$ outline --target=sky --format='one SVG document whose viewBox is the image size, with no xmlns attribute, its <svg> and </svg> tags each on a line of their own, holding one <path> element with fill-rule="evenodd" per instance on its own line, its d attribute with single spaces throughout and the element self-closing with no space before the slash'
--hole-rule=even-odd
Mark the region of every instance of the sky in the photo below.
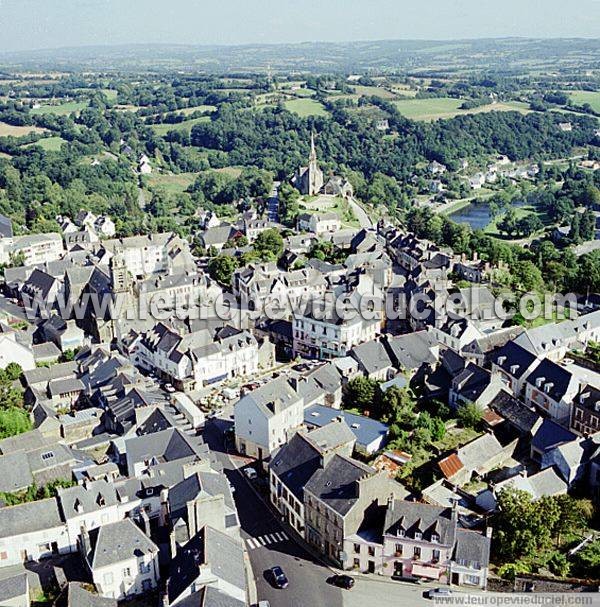
<svg viewBox="0 0 600 607">
<path fill-rule="evenodd" d="M 600 0 L 392 0 L 0 0 L 0 51 L 15 51 L 73 46 L 108 45 L 136 43 L 230 44 L 397 39 L 445 39 L 517 36 L 528 37 L 600 37 Z"/>
</svg>

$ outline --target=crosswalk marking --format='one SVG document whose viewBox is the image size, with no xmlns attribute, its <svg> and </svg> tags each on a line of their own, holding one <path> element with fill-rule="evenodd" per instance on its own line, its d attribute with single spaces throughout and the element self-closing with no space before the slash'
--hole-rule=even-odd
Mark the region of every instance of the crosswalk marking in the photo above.
<svg viewBox="0 0 600 607">
<path fill-rule="evenodd" d="M 257 548 L 264 547 L 281 542 L 288 540 L 289 538 L 285 532 L 281 531 L 262 535 L 263 536 L 247 538 L 246 541 L 249 550 L 253 550 Z"/>
</svg>

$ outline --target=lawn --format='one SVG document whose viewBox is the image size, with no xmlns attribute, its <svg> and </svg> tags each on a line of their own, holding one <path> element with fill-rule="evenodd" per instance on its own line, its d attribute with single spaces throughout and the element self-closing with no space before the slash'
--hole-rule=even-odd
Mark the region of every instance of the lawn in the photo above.
<svg viewBox="0 0 600 607">
<path fill-rule="evenodd" d="M 335 212 L 338 216 L 344 227 L 361 227 L 348 203 L 344 198 L 328 195 L 320 195 L 315 197 L 305 197 L 300 203 L 300 208 L 310 211 L 327 212 Z"/>
<path fill-rule="evenodd" d="M 527 206 L 514 207 L 516 218 L 520 219 L 528 215 L 537 214 L 542 223 L 546 226 L 552 222 L 546 213 L 538 211 L 534 206 L 526 205 Z M 500 233 L 497 228 L 497 223 L 502 220 L 503 216 L 501 213 L 501 215 L 492 220 L 483 230 L 485 233 L 496 238 L 509 239 L 505 233 Z M 522 238 L 522 236 L 515 236 L 514 239 L 518 240 Z"/>
<path fill-rule="evenodd" d="M 300 99 L 295 99 L 284 102 L 286 109 L 296 113 L 302 117 L 315 116 L 324 116 L 328 114 L 322 104 L 310 98 L 302 98 Z"/>
<path fill-rule="evenodd" d="M 173 124 L 166 123 L 162 123 L 151 125 L 151 127 L 157 135 L 162 136 L 166 135 L 170 131 L 185 131 L 190 132 L 193 127 L 197 124 L 210 121 L 210 116 L 202 116 L 200 117 Z"/>
<path fill-rule="evenodd" d="M 588 103 L 596 112 L 600 112 L 600 92 L 586 91 L 574 91 L 569 94 L 571 100 L 577 105 L 582 105 Z"/>
<path fill-rule="evenodd" d="M 109 101 L 112 102 L 116 101 L 117 97 L 118 97 L 118 93 L 116 90 L 112 89 L 102 89 L 102 91 Z"/>
<path fill-rule="evenodd" d="M 391 99 L 395 98 L 395 94 L 381 87 L 373 86 L 365 86 L 357 85 L 353 87 L 356 95 L 363 96 L 377 96 L 384 99 Z"/>
<path fill-rule="evenodd" d="M 163 190 L 170 194 L 178 194 L 183 192 L 193 183 L 197 176 L 197 173 L 182 173 L 180 174 L 152 174 L 146 178 L 149 186 Z"/>
<path fill-rule="evenodd" d="M 395 101 L 394 103 L 401 114 L 410 119 L 426 121 L 451 118 L 459 115 L 470 114 L 493 111 L 518 111 L 522 113 L 528 113 L 527 104 L 516 102 L 511 102 L 490 104 L 467 110 L 463 110 L 459 109 L 464 100 L 445 97 L 440 98 L 416 99 L 407 99 Z"/>
<path fill-rule="evenodd" d="M 87 101 L 73 101 L 55 105 L 48 104 L 31 110 L 31 114 L 36 114 L 41 115 L 45 114 L 68 115 L 78 112 L 87 107 L 88 103 Z"/>
<path fill-rule="evenodd" d="M 0 122 L 0 137 L 9 136 L 15 137 L 19 137 L 33 133 L 42 133 L 46 131 L 41 128 L 33 126 L 16 126 Z"/>
<path fill-rule="evenodd" d="M 44 138 L 34 143 L 28 144 L 23 147 L 39 146 L 46 151 L 59 151 L 63 143 L 66 143 L 66 141 L 60 137 L 56 136 Z"/>
<path fill-rule="evenodd" d="M 217 110 L 216 106 L 212 105 L 198 105 L 200 106 L 195 106 L 182 109 L 178 111 L 179 114 L 190 115 L 197 111 L 204 112 L 213 112 Z"/>
</svg>

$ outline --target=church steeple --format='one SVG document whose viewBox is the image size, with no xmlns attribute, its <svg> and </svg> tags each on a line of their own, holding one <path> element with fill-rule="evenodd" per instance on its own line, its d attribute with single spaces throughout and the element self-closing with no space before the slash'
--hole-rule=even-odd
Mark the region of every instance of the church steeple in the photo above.
<svg viewBox="0 0 600 607">
<path fill-rule="evenodd" d="M 310 162 L 316 162 L 317 160 L 316 150 L 314 138 L 314 132 L 311 132 L 311 149 L 309 158 Z"/>
</svg>

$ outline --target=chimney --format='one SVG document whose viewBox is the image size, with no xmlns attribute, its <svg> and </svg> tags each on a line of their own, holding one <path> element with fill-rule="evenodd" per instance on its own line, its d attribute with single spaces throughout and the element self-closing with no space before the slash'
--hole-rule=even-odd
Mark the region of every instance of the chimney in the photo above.
<svg viewBox="0 0 600 607">
<path fill-rule="evenodd" d="M 161 594 L 160 601 L 160 607 L 169 607 L 170 604 L 167 591 L 165 591 Z"/>
<path fill-rule="evenodd" d="M 485 532 L 485 536 L 490 539 L 491 539 L 493 531 L 493 528 L 491 527 L 486 527 Z"/>
<path fill-rule="evenodd" d="M 90 541 L 89 534 L 84 523 L 80 528 L 80 538 L 81 550 L 83 558 L 86 559 L 91 549 L 91 545 Z"/>
<path fill-rule="evenodd" d="M 141 509 L 140 514 L 140 518 L 143 526 L 143 530 L 145 534 L 146 534 L 149 538 L 151 534 L 150 521 L 149 517 L 145 509 Z"/>
</svg>

